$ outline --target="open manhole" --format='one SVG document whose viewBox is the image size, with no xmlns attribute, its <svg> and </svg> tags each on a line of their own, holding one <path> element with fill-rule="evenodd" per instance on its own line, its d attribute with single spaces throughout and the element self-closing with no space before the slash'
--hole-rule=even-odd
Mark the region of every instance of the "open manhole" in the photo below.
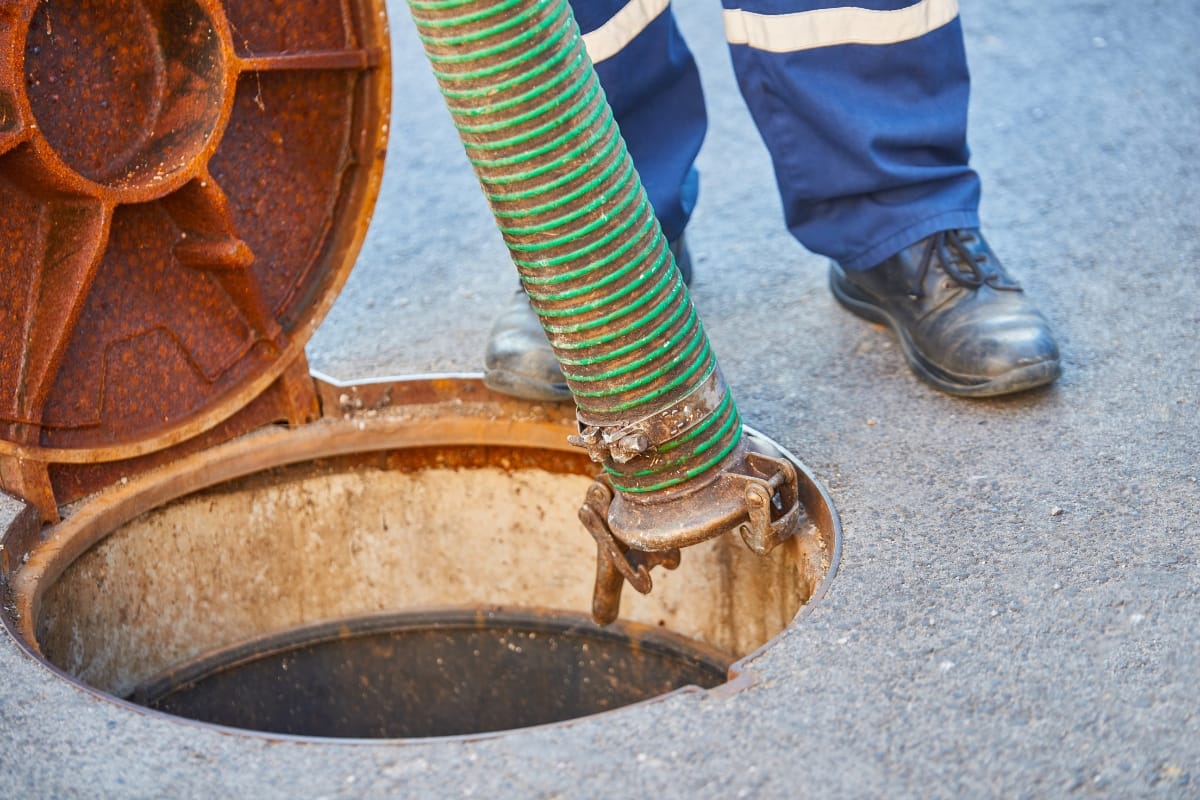
<svg viewBox="0 0 1200 800">
<path fill-rule="evenodd" d="M 715 686 L 822 594 L 838 558 L 838 524 L 828 497 L 798 462 L 805 525 L 796 536 L 762 557 L 728 535 L 687 549 L 678 571 L 656 571 L 649 596 L 626 591 L 619 623 L 602 629 L 588 622 L 597 547 L 576 516 L 597 468 L 566 439 L 578 430 L 572 407 L 527 404 L 491 394 L 477 378 L 433 378 L 346 385 L 310 379 L 303 348 L 348 274 L 365 234 L 382 173 L 390 98 L 389 42 L 382 0 L 313 0 L 300 15 L 276 0 L 114 0 L 102 4 L 16 0 L 0 10 L 0 196 L 6 207 L 0 245 L 7 271 L 0 295 L 0 488 L 29 503 L 16 509 L 0 496 L 0 617 L 21 646 L 55 673 L 130 711 L 282 735 L 370 738 L 480 734 L 598 713 L 684 688 Z"/>
<path fill-rule="evenodd" d="M 133 692 L 134 702 L 183 717 L 240 728 L 286 734 L 364 738 L 428 737 L 480 733 L 556 722 L 616 708 L 687 686 L 713 687 L 725 681 L 728 657 L 681 637 L 643 626 L 621 624 L 599 629 L 582 618 L 559 614 L 459 611 L 394 614 L 317 625 L 237 646 L 175 669 Z"/>
<path fill-rule="evenodd" d="M 325 417 L 307 426 L 261 430 L 127 480 L 71 508 L 60 523 L 42 531 L 34 514 L 19 514 L 4 533 L 4 621 L 28 651 L 70 680 L 132 708 L 269 734 L 359 738 L 467 735 L 547 723 L 606 711 L 687 687 L 709 688 L 726 681 L 728 671 L 787 627 L 811 600 L 823 593 L 836 565 L 840 538 L 835 514 L 823 490 L 798 462 L 807 525 L 768 556 L 756 556 L 740 541 L 724 536 L 685 550 L 679 570 L 656 572 L 651 594 L 624 593 L 620 623 L 602 629 L 589 621 L 596 546 L 576 517 L 595 466 L 565 440 L 575 425 L 572 407 L 530 405 L 490 393 L 476 378 L 435 378 L 341 386 L 318 381 Z"/>
</svg>

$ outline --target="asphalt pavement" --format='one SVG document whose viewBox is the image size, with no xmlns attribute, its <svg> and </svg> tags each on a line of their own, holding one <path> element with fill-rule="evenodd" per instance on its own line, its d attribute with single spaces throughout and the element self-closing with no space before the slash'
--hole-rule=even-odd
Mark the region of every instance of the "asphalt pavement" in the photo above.
<svg viewBox="0 0 1200 800">
<path fill-rule="evenodd" d="M 827 291 L 825 263 L 796 245 L 785 231 L 768 159 L 736 91 L 715 2 L 679 4 L 678 15 L 700 62 L 712 123 L 701 158 L 702 199 L 688 232 L 697 268 L 692 294 L 746 420 L 796 453 L 830 488 L 845 528 L 843 560 L 828 597 L 753 663 L 763 679 L 749 691 L 684 695 L 597 718 L 478 741 L 357 744 L 272 743 L 179 725 L 98 702 L 56 680 L 0 638 L 0 795 L 8 797 L 1069 797 L 1200 797 L 1200 61 L 1200 6 L 1189 0 L 962 1 L 972 75 L 971 144 L 985 186 L 983 212 L 988 240 L 1052 320 L 1064 352 L 1064 375 L 1053 388 L 1006 400 L 965 401 L 942 396 L 910 375 L 889 333 L 845 313 Z M 479 370 L 490 319 L 517 282 L 400 4 L 393 3 L 395 98 L 386 184 L 359 265 L 308 349 L 313 368 L 343 378 Z"/>
</svg>

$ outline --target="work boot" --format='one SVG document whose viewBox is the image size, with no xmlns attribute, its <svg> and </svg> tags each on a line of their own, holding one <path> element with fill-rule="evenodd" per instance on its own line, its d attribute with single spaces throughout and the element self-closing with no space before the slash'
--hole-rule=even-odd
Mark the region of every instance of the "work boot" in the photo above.
<svg viewBox="0 0 1200 800">
<path fill-rule="evenodd" d="M 909 365 L 919 377 L 948 394 L 969 397 L 987 397 L 1018 392 L 1051 383 L 1060 375 L 1059 351 L 1047 322 L 1016 282 L 1008 274 L 977 229 L 942 231 L 902 250 L 875 267 L 864 271 L 844 270 L 836 263 L 831 266 L 830 287 L 838 301 L 858 316 L 890 326 L 899 339 Z"/>
<path fill-rule="evenodd" d="M 571 394 L 549 341 L 523 289 L 518 289 L 494 324 L 486 346 L 484 383 L 490 388 L 502 393 L 530 400 L 557 401 L 571 399 Z M 686 284 L 691 281 L 691 260 L 683 235 L 669 245 Z"/>
</svg>

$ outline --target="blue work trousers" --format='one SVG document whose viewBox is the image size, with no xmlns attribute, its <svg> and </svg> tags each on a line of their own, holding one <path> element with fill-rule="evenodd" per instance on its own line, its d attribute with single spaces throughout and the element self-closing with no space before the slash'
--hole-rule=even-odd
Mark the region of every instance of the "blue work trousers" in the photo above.
<svg viewBox="0 0 1200 800">
<path fill-rule="evenodd" d="M 947 228 L 978 227 L 979 178 L 970 167 L 966 137 L 969 79 L 956 0 L 855 0 L 854 5 L 836 0 L 725 0 L 724 21 L 739 87 L 772 159 L 788 228 L 802 245 L 851 269 L 867 269 L 926 236 Z M 666 235 L 673 240 L 683 231 L 696 201 L 698 182 L 694 164 L 707 124 L 697 67 L 665 0 L 572 0 L 572 5 L 614 113 Z"/>
</svg>

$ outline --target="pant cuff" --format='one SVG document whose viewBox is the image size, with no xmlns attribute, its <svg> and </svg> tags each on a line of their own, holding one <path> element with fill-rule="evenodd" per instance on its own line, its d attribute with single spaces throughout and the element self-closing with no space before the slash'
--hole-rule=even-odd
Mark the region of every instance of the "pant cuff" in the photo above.
<svg viewBox="0 0 1200 800">
<path fill-rule="evenodd" d="M 966 228 L 978 228 L 980 224 L 977 211 L 970 209 L 962 209 L 952 211 L 942 212 L 890 234 L 867 249 L 845 260 L 839 260 L 840 265 L 844 270 L 863 271 L 872 268 L 898 252 L 933 234 L 944 230 Z"/>
</svg>

